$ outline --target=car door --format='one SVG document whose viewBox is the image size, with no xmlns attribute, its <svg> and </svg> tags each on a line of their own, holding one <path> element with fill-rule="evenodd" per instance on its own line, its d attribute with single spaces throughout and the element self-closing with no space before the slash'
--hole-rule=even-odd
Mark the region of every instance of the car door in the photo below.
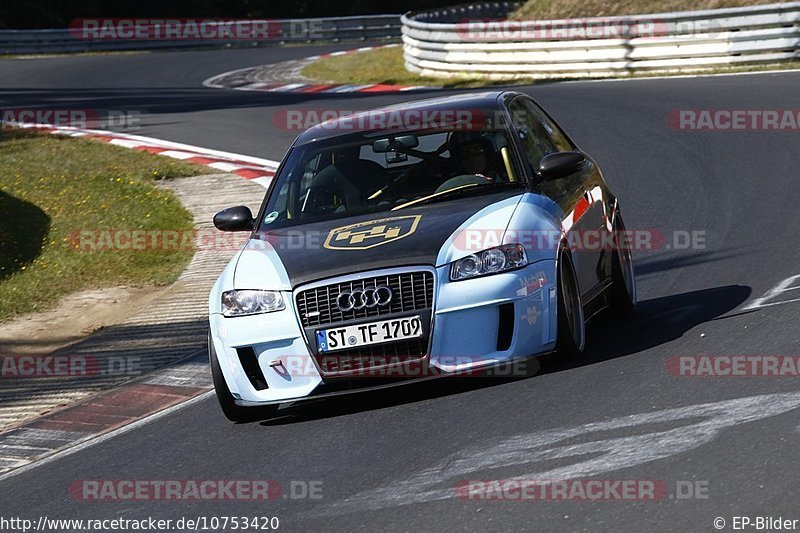
<svg viewBox="0 0 800 533">
<path fill-rule="evenodd" d="M 590 296 L 603 279 L 603 270 L 600 266 L 603 256 L 603 236 L 607 233 L 605 208 L 602 190 L 596 178 L 598 171 L 593 161 L 587 157 L 587 164 L 578 172 L 564 178 L 543 182 L 536 171 L 542 158 L 554 152 L 577 150 L 576 146 L 533 100 L 520 94 L 509 103 L 508 108 L 520 147 L 529 165 L 529 173 L 536 191 L 546 195 L 555 201 L 562 209 L 562 226 L 571 249 L 579 286 L 582 296 Z"/>
</svg>

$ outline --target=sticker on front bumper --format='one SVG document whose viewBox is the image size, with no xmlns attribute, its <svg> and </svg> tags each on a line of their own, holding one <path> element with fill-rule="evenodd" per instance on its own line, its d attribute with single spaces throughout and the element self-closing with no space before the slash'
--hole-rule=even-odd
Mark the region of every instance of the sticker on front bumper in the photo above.
<svg viewBox="0 0 800 533">
<path fill-rule="evenodd" d="M 413 316 L 342 327 L 317 330 L 316 335 L 319 352 L 327 352 L 407 339 L 416 338 L 423 336 L 422 322 L 419 316 Z"/>
</svg>

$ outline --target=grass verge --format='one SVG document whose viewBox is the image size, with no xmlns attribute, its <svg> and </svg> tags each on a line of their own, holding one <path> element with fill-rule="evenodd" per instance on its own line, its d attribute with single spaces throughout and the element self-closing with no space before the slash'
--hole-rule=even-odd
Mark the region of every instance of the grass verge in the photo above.
<svg viewBox="0 0 800 533">
<path fill-rule="evenodd" d="M 170 192 L 156 187 L 155 180 L 206 173 L 205 168 L 158 156 L 93 141 L 3 127 L 0 131 L 0 294 L 0 322 L 22 313 L 38 311 L 55 306 L 60 298 L 74 291 L 120 285 L 159 286 L 169 284 L 177 278 L 193 255 L 193 251 L 127 250 L 81 251 L 73 238 L 80 230 L 191 230 L 193 226 L 191 215 Z"/>
<path fill-rule="evenodd" d="M 529 0 L 508 16 L 512 19 L 522 20 L 531 19 L 554 19 L 645 14 L 725 8 L 775 3 L 776 0 L 601 0 Z"/>
<path fill-rule="evenodd" d="M 567 76 L 545 80 L 525 78 L 502 80 L 485 80 L 473 78 L 445 79 L 419 76 L 404 69 L 402 47 L 391 47 L 378 49 L 346 55 L 322 58 L 306 66 L 301 73 L 305 76 L 323 82 L 355 84 L 381 83 L 399 85 L 416 85 L 451 88 L 473 88 L 514 85 L 581 79 Z M 800 69 L 800 61 L 786 61 L 767 65 L 748 65 L 732 67 L 718 67 L 696 71 L 686 72 L 686 74 L 709 74 L 754 72 L 774 70 Z M 626 77 L 661 77 L 663 73 L 641 73 Z"/>
<path fill-rule="evenodd" d="M 402 46 L 380 48 L 352 54 L 324 58 L 317 60 L 303 68 L 301 75 L 323 82 L 354 84 L 378 84 L 459 87 L 481 86 L 486 83 L 473 80 L 455 80 L 426 77 L 417 75 L 406 70 L 404 66 Z"/>
</svg>

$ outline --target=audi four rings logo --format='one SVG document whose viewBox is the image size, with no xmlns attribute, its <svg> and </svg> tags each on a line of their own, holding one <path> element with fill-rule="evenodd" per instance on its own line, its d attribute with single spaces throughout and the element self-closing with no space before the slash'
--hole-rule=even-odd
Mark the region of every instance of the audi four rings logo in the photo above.
<svg viewBox="0 0 800 533">
<path fill-rule="evenodd" d="M 388 305 L 392 300 L 393 294 L 390 288 L 386 286 L 379 286 L 372 288 L 358 289 L 351 291 L 345 291 L 339 294 L 336 301 L 339 308 L 343 313 L 349 311 Z"/>
</svg>

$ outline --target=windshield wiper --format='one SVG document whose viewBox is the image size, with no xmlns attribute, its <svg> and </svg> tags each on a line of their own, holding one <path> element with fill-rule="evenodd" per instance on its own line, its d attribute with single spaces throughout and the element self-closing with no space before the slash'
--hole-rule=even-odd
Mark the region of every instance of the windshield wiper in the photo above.
<svg viewBox="0 0 800 533">
<path fill-rule="evenodd" d="M 476 193 L 483 193 L 489 190 L 524 187 L 524 184 L 519 182 L 493 182 L 495 183 L 477 184 L 470 184 L 464 185 L 436 193 L 407 202 L 393 208 L 392 211 L 398 210 L 408 207 L 427 204 L 462 196 L 466 196 Z"/>
</svg>

